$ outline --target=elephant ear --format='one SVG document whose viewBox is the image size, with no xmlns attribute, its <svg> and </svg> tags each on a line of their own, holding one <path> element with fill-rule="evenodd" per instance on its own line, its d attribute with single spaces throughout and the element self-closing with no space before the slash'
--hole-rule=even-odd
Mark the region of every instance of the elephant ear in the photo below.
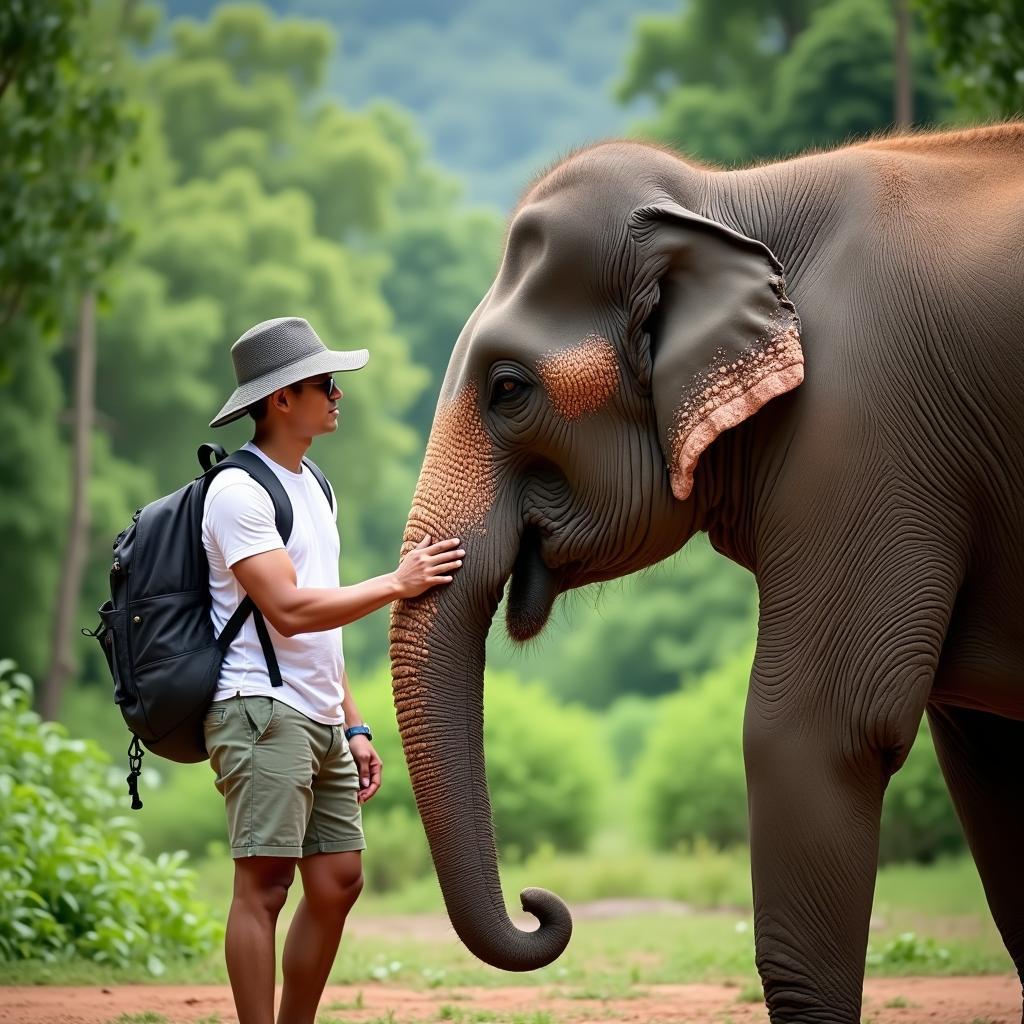
<svg viewBox="0 0 1024 1024">
<path fill-rule="evenodd" d="M 633 300 L 633 323 L 643 328 L 633 331 L 633 358 L 641 380 L 648 377 L 661 441 L 675 497 L 683 501 L 690 494 L 698 458 L 722 432 L 739 424 L 772 399 L 798 386 L 804 380 L 799 317 L 786 296 L 782 265 L 764 244 L 670 202 L 636 209 L 631 217 L 631 232 L 639 250 L 641 270 Z"/>
</svg>

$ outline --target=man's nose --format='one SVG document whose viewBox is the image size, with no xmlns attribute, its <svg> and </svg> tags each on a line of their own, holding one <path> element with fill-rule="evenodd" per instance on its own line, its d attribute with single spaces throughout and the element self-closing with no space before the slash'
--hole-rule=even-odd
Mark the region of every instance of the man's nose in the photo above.
<svg viewBox="0 0 1024 1024">
<path fill-rule="evenodd" d="M 336 384 L 334 390 L 332 393 L 331 398 L 337 400 L 343 398 L 343 391 Z"/>
</svg>

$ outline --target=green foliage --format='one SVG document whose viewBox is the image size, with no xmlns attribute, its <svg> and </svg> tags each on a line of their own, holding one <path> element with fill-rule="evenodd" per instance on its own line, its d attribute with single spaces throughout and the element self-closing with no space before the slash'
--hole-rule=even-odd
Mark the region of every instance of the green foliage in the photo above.
<svg viewBox="0 0 1024 1024">
<path fill-rule="evenodd" d="M 911 968 L 922 971 L 940 969 L 950 960 L 949 950 L 939 945 L 933 938 L 919 937 L 914 932 L 905 932 L 888 941 L 878 950 L 873 950 L 869 944 L 866 959 L 868 967 L 900 968 Z"/>
<path fill-rule="evenodd" d="M 698 535 L 674 558 L 649 571 L 595 588 L 587 588 L 560 600 L 547 631 L 533 644 L 518 649 L 496 635 L 489 644 L 489 665 L 513 668 L 521 674 L 541 679 L 560 698 L 598 708 L 606 707 L 623 695 L 660 696 L 686 686 L 749 645 L 756 635 L 757 592 L 752 574 L 713 551 L 705 535 Z"/>
<path fill-rule="evenodd" d="M 12 340 L 7 365 L 10 380 L 0 388 L 0 477 L 4 487 L 0 505 L 0 557 L 8 583 L 0 589 L 0 633 L 5 651 L 34 673 L 45 671 L 51 645 L 48 610 L 51 606 L 60 567 L 61 549 L 55 542 L 64 527 L 69 485 L 66 474 L 66 450 L 59 431 L 58 417 L 63 406 L 63 387 L 49 352 L 32 337 L 33 329 L 21 318 L 7 330 L 22 334 L 21 340 Z"/>
<path fill-rule="evenodd" d="M 140 781 L 140 793 L 146 805 L 142 811 L 133 816 L 132 824 L 142 838 L 145 851 L 151 855 L 183 851 L 193 858 L 202 858 L 212 851 L 227 858 L 227 827 L 224 800 L 214 787 L 215 776 L 208 762 L 192 765 L 176 765 L 147 756 Z"/>
<path fill-rule="evenodd" d="M 141 854 L 140 842 L 124 818 L 112 816 L 117 802 L 108 782 L 108 758 L 91 742 L 69 739 L 63 726 L 42 722 L 30 708 L 31 686 L 27 676 L 14 671 L 11 660 L 0 661 L 0 795 L 5 811 L 0 827 L 0 960 L 36 959 L 53 962 L 79 957 L 114 966 L 143 965 L 154 976 L 163 973 L 166 960 L 207 955 L 219 939 L 218 929 L 192 895 L 194 876 L 183 865 L 184 855 L 164 854 L 152 861 Z"/>
<path fill-rule="evenodd" d="M 853 136 L 863 136 L 889 127 L 893 120 L 895 22 L 888 0 L 833 0 L 814 12 L 805 31 L 797 37 L 790 52 L 778 63 L 769 118 L 768 146 L 776 152 L 791 153 L 807 147 L 841 143 Z M 943 113 L 943 99 L 934 68 L 934 55 L 920 33 L 913 34 L 911 52 L 914 117 L 919 124 L 934 120 Z"/>
<path fill-rule="evenodd" d="M 586 843 L 594 827 L 599 796 L 609 790 L 608 760 L 598 721 L 583 709 L 561 706 L 539 684 L 524 684 L 508 672 L 487 672 L 485 684 L 485 750 L 490 794 L 499 849 L 503 859 L 515 861 L 546 843 L 560 850 L 580 850 Z M 389 671 L 382 665 L 371 675 L 352 679 L 353 693 L 363 716 L 373 726 L 374 744 L 384 763 L 383 786 L 363 812 L 369 850 L 379 841 L 387 851 L 398 851 L 411 870 L 422 870 L 429 862 L 402 749 L 392 700 Z M 394 870 L 382 864 L 379 888 L 384 889 L 402 878 Z M 368 879 L 373 888 L 376 855 L 369 852 L 366 861 Z"/>
<path fill-rule="evenodd" d="M 681 845 L 669 854 L 649 852 L 635 836 L 627 852 L 614 855 L 574 854 L 559 853 L 549 846 L 541 847 L 521 864 L 503 869 L 502 879 L 505 892 L 516 893 L 528 885 L 543 885 L 571 903 L 626 898 L 679 901 L 700 909 L 728 908 L 749 910 L 751 903 L 750 865 L 747 849 L 741 846 L 721 850 L 704 841 Z"/>
<path fill-rule="evenodd" d="M 937 858 L 962 852 L 965 848 L 964 837 L 936 758 L 926 719 L 923 719 L 915 742 L 904 764 L 891 781 L 884 800 L 880 841 L 880 859 L 883 863 L 909 861 L 928 863 Z"/>
<path fill-rule="evenodd" d="M 634 787 L 639 793 L 650 839 L 657 849 L 671 849 L 682 843 L 705 839 L 722 848 L 747 841 L 747 807 L 742 752 L 742 717 L 752 656 L 749 652 L 734 657 L 690 689 L 662 700 L 656 723 L 636 767 Z"/>
<path fill-rule="evenodd" d="M 488 672 L 485 683 L 485 743 L 489 785 L 499 848 L 505 858 L 515 860 L 545 843 L 564 851 L 582 850 L 592 830 L 599 796 L 611 792 L 607 769 L 612 757 L 604 744 L 597 719 L 582 708 L 559 704 L 542 685 L 524 683 L 510 673 Z"/>
<path fill-rule="evenodd" d="M 367 854 L 363 862 L 364 875 L 367 891 L 375 893 L 399 891 L 412 880 L 433 877 L 433 868 L 429 849 L 422 826 L 414 808 L 393 804 L 389 806 L 376 806 L 376 796 L 364 809 L 363 820 L 367 846 Z M 402 768 L 389 761 L 387 771 L 388 776 L 380 793 L 392 783 Z"/>
<path fill-rule="evenodd" d="M 916 0 L 916 7 L 921 11 L 931 39 L 940 56 L 940 65 L 958 98 L 974 116 L 1003 117 L 1024 113 L 1024 8 L 1018 0 Z"/>
<path fill-rule="evenodd" d="M 115 68 L 117 29 L 101 45 L 89 33 L 93 4 L 87 0 L 51 0 L 43 17 L 34 0 L 11 0 L 0 7 L 0 221 L 4 226 L 0 249 L 0 327 L 24 310 L 50 331 L 57 329 L 70 287 L 91 284 L 125 243 L 116 210 L 110 203 L 110 182 L 136 129 L 136 117 L 129 111 Z"/>
<path fill-rule="evenodd" d="M 825 146 L 889 127 L 893 121 L 893 97 L 895 21 L 888 0 L 795 0 L 768 8 L 753 2 L 732 3 L 725 13 L 710 0 L 697 0 L 673 17 L 649 17 L 639 22 L 634 49 L 617 92 L 621 100 L 649 97 L 658 107 L 654 117 L 636 126 L 636 134 L 674 145 L 693 156 L 730 165 L 797 152 L 811 146 Z M 912 41 L 915 122 L 922 123 L 943 115 L 946 106 L 933 69 L 934 52 L 918 32 Z"/>
<path fill-rule="evenodd" d="M 742 721 L 751 657 L 745 654 L 730 661 L 690 689 L 662 700 L 654 715 L 656 721 L 637 764 L 633 786 L 642 794 L 642 814 L 655 848 L 664 849 L 703 838 L 722 848 L 747 840 L 747 805 L 742 750 Z M 921 723 L 919 736 L 903 768 L 894 776 L 885 795 L 880 840 L 880 863 L 914 861 L 925 863 L 964 850 L 964 840 L 929 740 L 926 722 Z"/>
</svg>

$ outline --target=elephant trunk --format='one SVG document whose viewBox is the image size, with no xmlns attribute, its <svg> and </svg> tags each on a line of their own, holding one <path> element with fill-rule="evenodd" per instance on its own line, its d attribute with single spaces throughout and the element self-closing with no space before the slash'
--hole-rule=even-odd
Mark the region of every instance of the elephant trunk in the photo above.
<svg viewBox="0 0 1024 1024">
<path fill-rule="evenodd" d="M 416 600 L 397 603 L 392 617 L 391 643 L 394 695 L 403 745 L 417 803 L 450 919 L 462 942 L 482 961 L 505 970 L 524 971 L 546 966 L 559 956 L 570 939 L 572 924 L 567 907 L 556 895 L 532 887 L 521 892 L 522 907 L 540 920 L 537 931 L 521 931 L 508 917 L 500 884 L 490 803 L 487 790 L 483 741 L 483 695 L 484 643 L 497 600 L 496 596 L 485 615 L 467 616 L 453 614 L 456 596 L 448 587 L 443 596 L 433 591 Z M 457 579 L 451 588 L 468 589 L 468 579 Z"/>
</svg>

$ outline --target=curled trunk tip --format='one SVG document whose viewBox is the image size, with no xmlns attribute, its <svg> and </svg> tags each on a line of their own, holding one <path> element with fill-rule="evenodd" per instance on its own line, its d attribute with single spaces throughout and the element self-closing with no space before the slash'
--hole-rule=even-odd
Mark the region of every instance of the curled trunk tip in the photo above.
<svg viewBox="0 0 1024 1024">
<path fill-rule="evenodd" d="M 546 963 L 553 962 L 566 948 L 571 938 L 573 924 L 569 909 L 562 899 L 548 890 L 537 887 L 530 887 L 521 891 L 520 896 L 521 906 L 524 911 L 537 917 L 540 931 L 544 933 L 546 938 L 545 953 L 550 956 Z"/>
</svg>

